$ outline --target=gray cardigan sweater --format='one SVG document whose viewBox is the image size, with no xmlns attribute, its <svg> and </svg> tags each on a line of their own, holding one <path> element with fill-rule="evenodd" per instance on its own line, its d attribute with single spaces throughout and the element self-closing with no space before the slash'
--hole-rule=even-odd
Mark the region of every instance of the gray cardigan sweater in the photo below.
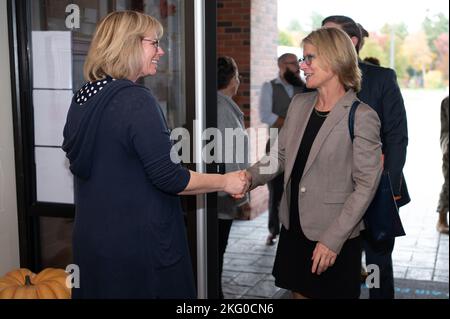
<svg viewBox="0 0 450 319">
<path fill-rule="evenodd" d="M 249 167 L 249 138 L 244 126 L 244 115 L 235 102 L 230 97 L 218 92 L 217 101 L 217 126 L 222 136 L 221 155 L 219 162 L 225 163 L 225 172 L 230 172 L 245 169 Z M 248 195 L 241 200 L 235 200 L 226 193 L 218 192 L 218 217 L 221 219 L 232 219 L 236 216 L 237 208 L 248 201 Z M 230 139 L 232 133 L 236 137 Z"/>
</svg>

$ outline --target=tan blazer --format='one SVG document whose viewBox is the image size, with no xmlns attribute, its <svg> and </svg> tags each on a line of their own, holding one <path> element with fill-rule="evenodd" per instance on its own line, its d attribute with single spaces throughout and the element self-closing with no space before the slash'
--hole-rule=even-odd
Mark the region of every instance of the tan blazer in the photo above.
<svg viewBox="0 0 450 319">
<path fill-rule="evenodd" d="M 312 146 L 299 186 L 299 194 L 291 194 L 291 174 L 303 135 L 317 98 L 317 92 L 306 93 L 297 95 L 293 98 L 283 127 L 278 137 L 278 145 L 274 145 L 270 152 L 248 170 L 252 177 L 252 189 L 267 182 L 284 170 L 284 193 L 279 208 L 280 222 L 289 230 L 289 214 L 290 196 L 299 196 L 299 215 L 302 229 L 307 238 L 314 241 L 319 241 L 338 254 L 347 239 L 356 237 L 364 227 L 362 218 L 376 191 L 382 171 L 380 128 L 380 121 L 376 112 L 365 103 L 360 104 L 355 115 L 354 140 L 352 144 L 348 127 L 348 116 L 352 103 L 358 99 L 354 91 L 349 90 L 337 103 L 328 116 L 318 133 Z"/>
</svg>

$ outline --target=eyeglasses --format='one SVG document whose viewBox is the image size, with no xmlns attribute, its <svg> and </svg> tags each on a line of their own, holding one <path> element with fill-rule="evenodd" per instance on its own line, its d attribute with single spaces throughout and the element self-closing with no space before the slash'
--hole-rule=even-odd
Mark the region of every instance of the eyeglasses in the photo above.
<svg viewBox="0 0 450 319">
<path fill-rule="evenodd" d="M 147 39 L 143 38 L 142 41 L 146 41 L 150 42 L 157 50 L 159 47 L 159 41 L 160 43 L 159 39 L 154 40 L 152 39 Z"/>
<path fill-rule="evenodd" d="M 305 56 L 304 57 L 299 59 L 298 62 L 300 64 L 304 62 L 305 63 L 309 66 L 312 64 L 313 59 L 317 58 L 316 57 L 315 55 L 310 54 Z"/>
</svg>

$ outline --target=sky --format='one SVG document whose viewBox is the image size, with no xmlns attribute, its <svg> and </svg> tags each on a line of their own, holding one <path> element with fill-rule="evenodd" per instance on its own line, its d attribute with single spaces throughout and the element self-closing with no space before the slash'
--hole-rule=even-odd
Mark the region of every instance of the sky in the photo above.
<svg viewBox="0 0 450 319">
<path fill-rule="evenodd" d="M 363 25 L 366 30 L 370 31 L 377 31 L 386 23 L 393 23 L 397 24 L 403 22 L 408 26 L 408 31 L 412 33 L 419 30 L 422 23 L 427 14 L 431 16 L 442 11 L 448 18 L 449 4 L 448 0 L 417 0 L 415 1 L 407 0 L 312 0 L 308 1 L 304 0 L 278 0 L 278 25 L 280 29 L 284 29 L 289 25 L 292 20 L 298 19 L 300 23 L 305 31 L 310 31 L 311 25 L 311 14 L 315 12 L 325 17 L 331 15 L 345 15 L 350 17 Z"/>
</svg>

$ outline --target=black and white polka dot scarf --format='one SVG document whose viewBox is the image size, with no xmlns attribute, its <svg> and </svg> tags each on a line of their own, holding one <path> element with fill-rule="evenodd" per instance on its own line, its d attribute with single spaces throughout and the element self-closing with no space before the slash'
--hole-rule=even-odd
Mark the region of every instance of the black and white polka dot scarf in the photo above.
<svg viewBox="0 0 450 319">
<path fill-rule="evenodd" d="M 106 78 L 93 82 L 88 82 L 76 93 L 75 98 L 75 102 L 80 105 L 83 105 L 98 93 L 106 86 L 110 83 L 116 80 L 108 76 Z"/>
</svg>

